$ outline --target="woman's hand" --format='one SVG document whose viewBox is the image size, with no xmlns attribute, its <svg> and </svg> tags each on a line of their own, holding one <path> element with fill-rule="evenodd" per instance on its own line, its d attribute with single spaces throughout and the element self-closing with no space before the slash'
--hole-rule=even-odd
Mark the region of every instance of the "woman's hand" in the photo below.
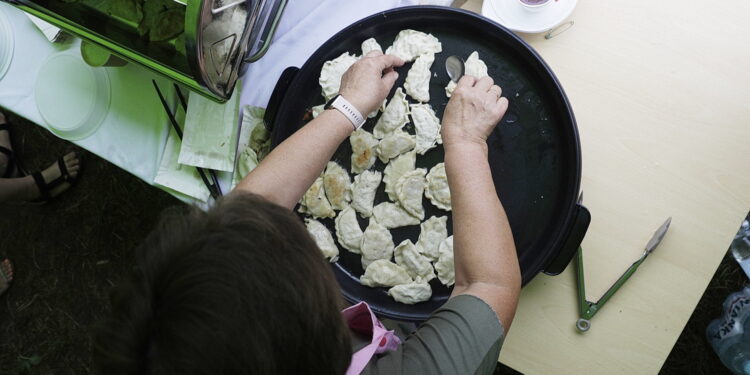
<svg viewBox="0 0 750 375">
<path fill-rule="evenodd" d="M 508 105 L 508 99 L 501 97 L 502 89 L 496 85 L 491 77 L 484 77 L 478 80 L 472 76 L 464 75 L 459 81 L 445 110 L 442 120 L 442 137 L 445 147 L 470 143 L 486 145 L 486 139 L 506 112 Z"/>
<path fill-rule="evenodd" d="M 390 55 L 384 55 L 379 51 L 372 51 L 351 66 L 342 77 L 339 93 L 357 108 L 363 116 L 366 116 L 381 106 L 398 77 L 398 73 L 394 71 L 392 67 L 401 67 L 405 62 L 397 57 Z"/>
</svg>

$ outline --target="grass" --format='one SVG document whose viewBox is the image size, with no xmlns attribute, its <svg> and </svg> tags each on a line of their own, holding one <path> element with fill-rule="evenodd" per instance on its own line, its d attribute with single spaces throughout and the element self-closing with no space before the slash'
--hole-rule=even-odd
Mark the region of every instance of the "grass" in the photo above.
<svg viewBox="0 0 750 375">
<path fill-rule="evenodd" d="M 106 313 L 108 292 L 131 268 L 133 249 L 155 225 L 161 210 L 181 203 L 169 195 L 148 185 L 130 174 L 95 156 L 58 139 L 34 124 L 11 116 L 13 141 L 29 170 L 36 170 L 48 166 L 59 156 L 73 148 L 85 157 L 82 178 L 68 191 L 52 202 L 40 206 L 0 205 L 0 257 L 12 258 L 16 268 L 16 279 L 6 295 L 0 298 L 0 373 L 61 374 L 91 374 L 90 327 Z"/>
<path fill-rule="evenodd" d="M 92 374 L 90 329 L 108 310 L 108 290 L 127 274 L 132 266 L 132 251 L 155 225 L 164 209 L 181 203 L 163 191 L 152 187 L 124 171 L 93 155 L 56 138 L 38 126 L 10 114 L 14 144 L 28 169 L 36 170 L 47 166 L 72 147 L 85 157 L 85 165 L 81 179 L 72 189 L 54 201 L 40 206 L 0 204 L 0 258 L 9 257 L 16 263 L 16 278 L 11 289 L 0 300 L 0 374 Z M 704 329 L 709 322 L 720 315 L 722 302 L 728 294 L 741 288 L 746 280 L 734 261 L 728 256 L 723 261 L 664 366 L 661 374 L 728 374 L 704 338 Z M 495 374 L 516 374 L 512 370 L 500 364 Z"/>
</svg>

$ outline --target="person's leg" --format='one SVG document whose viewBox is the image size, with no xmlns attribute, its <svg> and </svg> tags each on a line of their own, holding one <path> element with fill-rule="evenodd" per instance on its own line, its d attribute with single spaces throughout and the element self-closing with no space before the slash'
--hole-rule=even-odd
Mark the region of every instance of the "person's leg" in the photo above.
<svg viewBox="0 0 750 375">
<path fill-rule="evenodd" d="M 33 179 L 30 175 L 25 177 L 0 179 L 0 203 L 4 202 L 19 201 L 29 201 L 38 197 L 38 189 L 35 184 Z"/>
<path fill-rule="evenodd" d="M 0 111 L 0 148 L 5 152 L 0 152 L 0 176 L 5 176 L 8 168 L 14 168 L 9 174 L 10 178 L 0 178 L 0 203 L 10 201 L 27 201 L 41 198 L 52 198 L 58 195 L 70 187 L 70 181 L 76 178 L 80 169 L 80 161 L 74 151 L 63 156 L 63 163 L 66 173 L 61 169 L 57 162 L 41 172 L 41 181 L 36 181 L 32 175 L 24 176 L 18 166 L 17 160 L 11 161 L 9 157 L 13 151 L 9 131 L 2 126 L 8 122 L 5 115 Z M 40 185 L 51 185 L 55 186 L 49 186 L 48 197 L 43 192 Z M 61 178 L 65 174 L 71 177 L 59 183 L 52 182 Z"/>
<path fill-rule="evenodd" d="M 0 176 L 4 176 L 6 173 L 6 171 L 9 166 L 13 168 L 13 170 L 9 176 L 14 177 L 18 175 L 18 169 L 15 163 L 9 163 L 9 157 L 4 152 L 0 152 Z M 0 147 L 4 148 L 12 152 L 13 151 L 10 136 L 9 131 L 0 127 Z M 0 126 L 6 124 L 7 120 L 2 112 L 0 112 Z"/>
<path fill-rule="evenodd" d="M 8 288 L 13 279 L 14 272 L 13 267 L 11 263 L 8 259 L 4 259 L 0 264 L 0 295 L 4 294 L 4 293 Z"/>
<path fill-rule="evenodd" d="M 42 191 L 32 176 L 24 176 L 26 177 L 14 178 L 0 179 L 0 202 L 17 201 L 29 201 L 42 197 Z M 63 157 L 64 164 L 71 178 L 75 179 L 79 173 L 80 167 L 80 161 L 74 151 L 70 152 Z M 57 161 L 40 173 L 45 184 L 49 184 L 62 176 L 62 172 Z M 63 182 L 51 188 L 49 192 L 50 197 L 54 198 L 70 187 L 70 182 L 64 180 Z"/>
</svg>

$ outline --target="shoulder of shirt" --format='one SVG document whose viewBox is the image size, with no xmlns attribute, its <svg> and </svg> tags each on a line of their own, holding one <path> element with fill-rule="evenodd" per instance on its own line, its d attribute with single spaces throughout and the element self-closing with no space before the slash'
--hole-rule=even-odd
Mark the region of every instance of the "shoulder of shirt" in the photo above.
<svg viewBox="0 0 750 375">
<path fill-rule="evenodd" d="M 444 309 L 464 311 L 462 310 L 478 309 L 486 311 L 492 316 L 493 320 L 497 322 L 504 337 L 504 326 L 497 317 L 496 313 L 490 305 L 480 298 L 471 294 L 460 294 L 449 299 L 442 307 L 435 311 L 436 313 Z"/>
</svg>

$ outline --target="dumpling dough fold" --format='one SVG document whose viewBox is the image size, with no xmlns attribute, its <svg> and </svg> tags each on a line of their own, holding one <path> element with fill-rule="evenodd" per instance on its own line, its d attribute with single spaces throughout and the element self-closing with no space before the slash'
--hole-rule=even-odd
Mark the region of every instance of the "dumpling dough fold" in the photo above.
<svg viewBox="0 0 750 375">
<path fill-rule="evenodd" d="M 382 139 L 388 134 L 398 129 L 401 129 L 409 120 L 409 104 L 405 97 L 403 90 L 399 87 L 387 105 L 384 111 L 381 115 L 373 129 L 373 134 L 377 139 Z"/>
<path fill-rule="evenodd" d="M 432 280 L 435 276 L 432 265 L 429 259 L 419 253 L 415 245 L 409 240 L 404 240 L 394 249 L 396 263 L 404 267 L 410 276 L 415 279 L 420 278 L 426 282 Z"/>
<path fill-rule="evenodd" d="M 338 214 L 335 220 L 335 228 L 338 241 L 341 246 L 353 253 L 360 254 L 361 252 L 360 248 L 362 240 L 363 232 L 359 225 L 354 209 L 348 206 Z"/>
<path fill-rule="evenodd" d="M 361 284 L 372 287 L 392 287 L 401 284 L 408 284 L 413 281 L 404 268 L 390 261 L 391 260 L 381 259 L 373 261 L 366 269 L 365 272 L 360 278 Z"/>
<path fill-rule="evenodd" d="M 335 216 L 335 212 L 332 207 L 325 194 L 323 178 L 322 176 L 317 178 L 305 194 L 300 203 L 299 212 L 309 214 L 315 218 L 331 218 Z"/>
<path fill-rule="evenodd" d="M 418 154 L 423 155 L 429 150 L 436 147 L 436 143 L 443 143 L 440 134 L 441 126 L 440 122 L 430 104 L 412 104 L 410 107 L 411 116 L 416 130 L 416 140 L 415 149 Z"/>
<path fill-rule="evenodd" d="M 431 73 L 430 69 L 434 61 L 435 57 L 433 53 L 428 53 L 419 56 L 408 71 L 404 86 L 406 93 L 414 99 L 423 103 L 429 102 L 430 98 L 429 92 Z"/>
<path fill-rule="evenodd" d="M 375 162 L 377 154 L 377 149 L 379 142 L 372 134 L 361 128 L 352 133 L 349 139 L 352 148 L 351 163 L 352 173 L 358 174 L 370 168 Z"/>
<path fill-rule="evenodd" d="M 424 219 L 425 212 L 422 200 L 426 182 L 425 175 L 427 171 L 423 168 L 419 168 L 406 173 L 400 177 L 397 183 L 396 190 L 398 202 L 403 209 L 413 216 L 419 219 L 420 221 Z"/>
<path fill-rule="evenodd" d="M 414 283 L 404 284 L 397 285 L 389 289 L 387 293 L 396 301 L 405 304 L 413 304 L 426 301 L 430 299 L 432 295 L 432 290 L 430 284 L 417 279 Z"/>
<path fill-rule="evenodd" d="M 372 51 L 375 50 L 382 52 L 382 48 L 375 38 L 370 38 L 362 42 L 361 48 L 362 52 L 362 56 L 368 55 L 367 54 Z"/>
<path fill-rule="evenodd" d="M 425 196 L 437 207 L 447 211 L 451 211 L 451 197 L 444 162 L 441 162 L 434 166 L 426 176 L 427 184 L 425 192 Z"/>
<path fill-rule="evenodd" d="M 352 186 L 353 197 L 351 206 L 365 218 L 372 216 L 374 201 L 377 189 L 381 182 L 382 176 L 382 172 L 366 170 L 362 173 L 354 176 L 354 182 Z"/>
<path fill-rule="evenodd" d="M 307 218 L 305 222 L 307 229 L 326 258 L 329 258 L 330 262 L 336 262 L 338 259 L 339 251 L 330 232 L 323 224 L 316 220 Z"/>
<path fill-rule="evenodd" d="M 380 224 L 375 220 L 370 220 L 370 222 L 363 234 L 361 248 L 362 257 L 371 260 L 385 259 L 388 260 L 392 257 L 394 249 L 394 243 L 390 231 L 384 226 Z"/>
<path fill-rule="evenodd" d="M 416 246 L 418 251 L 431 261 L 437 261 L 439 258 L 439 247 L 441 243 L 448 236 L 447 231 L 447 216 L 433 216 L 421 223 L 421 229 Z"/>
<path fill-rule="evenodd" d="M 377 222 L 389 229 L 406 226 L 420 224 L 420 219 L 411 215 L 399 205 L 391 202 L 383 202 L 374 207 L 373 212 L 373 216 Z"/>
<path fill-rule="evenodd" d="M 406 173 L 415 169 L 416 157 L 416 151 L 411 151 L 397 157 L 393 160 L 385 167 L 383 181 L 385 184 L 385 191 L 393 202 L 398 200 L 396 188 L 398 180 Z"/>
<path fill-rule="evenodd" d="M 322 68 L 320 77 L 319 78 L 319 83 L 322 89 L 322 95 L 326 98 L 326 102 L 339 93 L 342 75 L 358 60 L 358 57 L 354 55 L 350 55 L 348 52 L 344 52 L 338 57 L 332 60 L 325 62 Z"/>
<path fill-rule="evenodd" d="M 449 286 L 453 285 L 455 281 L 454 254 L 453 243 L 453 235 L 445 239 L 440 245 L 440 249 L 439 251 L 440 255 L 438 260 L 434 266 L 438 274 L 438 278 L 444 285 Z"/>
<path fill-rule="evenodd" d="M 415 137 L 402 130 L 398 129 L 386 135 L 379 143 L 377 148 L 378 158 L 384 163 L 388 163 L 389 160 L 414 149 L 416 142 Z"/>
<path fill-rule="evenodd" d="M 323 176 L 324 187 L 326 196 L 331 205 L 332 208 L 336 210 L 341 210 L 345 208 L 351 200 L 351 181 L 348 174 L 337 162 L 329 161 Z"/>
<path fill-rule="evenodd" d="M 393 43 L 384 53 L 397 56 L 406 62 L 414 61 L 418 56 L 429 53 L 438 53 L 442 51 L 442 46 L 437 38 L 430 34 L 410 29 L 406 29 L 399 32 Z"/>
</svg>

